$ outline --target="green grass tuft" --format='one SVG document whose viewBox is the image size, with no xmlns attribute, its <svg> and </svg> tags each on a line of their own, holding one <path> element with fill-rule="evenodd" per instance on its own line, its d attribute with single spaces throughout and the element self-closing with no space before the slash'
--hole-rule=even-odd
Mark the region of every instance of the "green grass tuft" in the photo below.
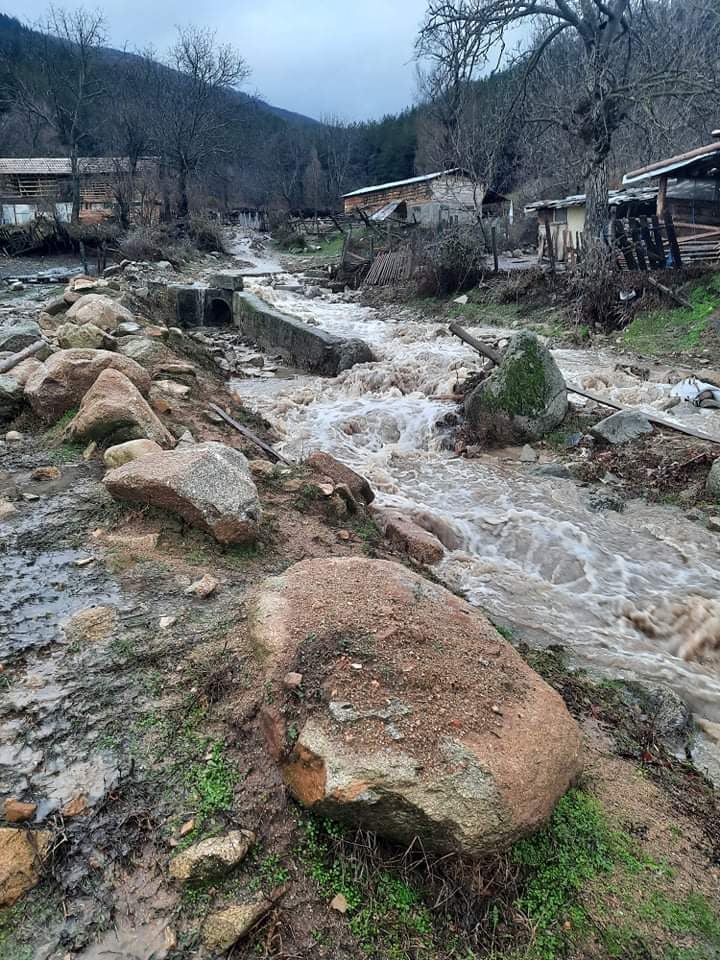
<svg viewBox="0 0 720 960">
<path fill-rule="evenodd" d="M 692 308 L 657 309 L 639 314 L 626 329 L 623 338 L 626 345 L 640 352 L 652 354 L 674 352 L 681 350 L 691 350 L 700 346 L 708 324 L 708 319 L 720 306 L 720 273 L 716 273 L 709 280 L 697 285 L 688 298 L 692 304 Z"/>
</svg>

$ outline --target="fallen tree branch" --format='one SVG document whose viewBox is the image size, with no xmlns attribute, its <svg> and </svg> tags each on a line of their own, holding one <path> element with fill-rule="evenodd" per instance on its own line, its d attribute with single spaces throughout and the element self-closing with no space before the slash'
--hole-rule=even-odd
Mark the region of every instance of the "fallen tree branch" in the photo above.
<svg viewBox="0 0 720 960">
<path fill-rule="evenodd" d="M 209 403 L 208 406 L 211 410 L 220 416 L 247 439 L 265 453 L 274 462 L 280 461 L 292 467 L 293 463 L 275 450 L 247 428 L 239 423 L 227 414 L 224 410 L 214 403 Z"/>
<path fill-rule="evenodd" d="M 587 391 L 570 382 L 565 382 L 568 392 L 574 393 L 618 411 L 638 412 L 650 422 L 659 426 L 665 427 L 698 439 L 720 444 L 720 437 L 713 436 L 702 431 L 671 422 L 657 415 L 637 407 L 631 407 L 620 404 Z"/>
<path fill-rule="evenodd" d="M 679 305 L 688 309 L 692 309 L 692 305 L 689 300 L 688 300 L 665 285 L 661 283 L 652 277 L 648 275 L 647 280 L 649 284 L 663 293 Z"/>
<path fill-rule="evenodd" d="M 457 322 L 454 321 L 449 324 L 449 331 L 482 355 L 491 360 L 495 365 L 499 365 L 501 361 L 501 357 L 499 353 L 492 348 L 484 344 L 479 340 L 470 334 Z"/>
<path fill-rule="evenodd" d="M 23 360 L 28 358 L 36 353 L 41 349 L 48 345 L 43 341 L 38 341 L 20 351 L 12 355 L 4 360 L 0 360 L 0 373 L 4 373 L 10 370 Z"/>
</svg>

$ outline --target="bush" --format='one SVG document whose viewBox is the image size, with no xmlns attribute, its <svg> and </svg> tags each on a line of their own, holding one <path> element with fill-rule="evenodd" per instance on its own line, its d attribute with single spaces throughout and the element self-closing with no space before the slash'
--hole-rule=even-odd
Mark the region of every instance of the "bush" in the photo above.
<svg viewBox="0 0 720 960">
<path fill-rule="evenodd" d="M 466 291 L 478 285 L 482 277 L 485 265 L 485 248 L 483 238 L 478 226 L 462 226 L 447 230 L 435 238 L 426 242 L 420 252 L 421 264 L 417 274 L 417 294 L 425 296 L 436 296 Z"/>
<path fill-rule="evenodd" d="M 307 242 L 304 234 L 299 234 L 288 225 L 290 224 L 285 223 L 275 229 L 272 235 L 274 241 L 280 248 L 287 251 L 300 252 L 306 249 Z"/>
<path fill-rule="evenodd" d="M 222 226 L 219 222 L 193 216 L 188 223 L 188 233 L 196 248 L 201 252 L 206 253 L 213 252 L 226 253 L 225 236 Z"/>
</svg>

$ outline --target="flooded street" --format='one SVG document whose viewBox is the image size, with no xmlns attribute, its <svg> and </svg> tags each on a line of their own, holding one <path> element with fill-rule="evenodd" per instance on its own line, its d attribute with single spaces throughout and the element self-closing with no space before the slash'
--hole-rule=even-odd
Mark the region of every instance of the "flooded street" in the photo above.
<svg viewBox="0 0 720 960">
<path fill-rule="evenodd" d="M 297 459 L 318 446 L 334 454 L 370 479 L 381 504 L 397 507 L 433 530 L 448 547 L 445 559 L 434 569 L 444 582 L 487 611 L 495 622 L 512 626 L 519 637 L 540 644 L 563 643 L 579 664 L 604 674 L 671 683 L 702 719 L 720 723 L 720 679 L 712 655 L 695 659 L 685 649 L 714 612 L 714 598 L 720 594 L 717 535 L 690 521 L 678 507 L 633 500 L 622 513 L 591 509 L 591 491 L 572 480 L 547 475 L 538 465 L 520 463 L 501 450 L 469 461 L 444 449 L 444 419 L 456 409 L 453 403 L 432 398 L 447 395 L 455 381 L 477 366 L 475 355 L 440 326 L 406 319 L 386 320 L 374 309 L 354 304 L 311 300 L 251 279 L 245 287 L 282 310 L 337 334 L 362 337 L 372 346 L 379 362 L 355 367 L 332 381 L 304 375 L 292 380 L 235 383 L 239 396 L 269 420 L 283 440 L 282 452 Z M 657 412 L 670 395 L 670 383 L 642 381 L 614 368 L 619 357 L 601 351 L 560 350 L 553 352 L 566 377 L 578 383 L 591 374 L 606 379 L 594 389 L 622 403 L 646 405 Z M 697 410 L 686 403 L 671 414 L 716 433 L 717 411 Z M 641 632 L 627 616 L 651 613 L 654 627 Z M 471 330 L 475 335 L 496 339 L 513 332 L 496 327 Z"/>
</svg>

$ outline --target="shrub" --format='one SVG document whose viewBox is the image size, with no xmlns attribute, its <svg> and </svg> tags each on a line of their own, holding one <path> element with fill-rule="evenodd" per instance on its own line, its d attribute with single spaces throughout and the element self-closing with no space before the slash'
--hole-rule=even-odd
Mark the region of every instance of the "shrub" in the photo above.
<svg viewBox="0 0 720 960">
<path fill-rule="evenodd" d="M 421 264 L 417 274 L 417 294 L 427 296 L 436 296 L 465 291 L 477 285 L 481 280 L 485 264 L 485 247 L 483 238 L 478 225 L 454 227 L 425 242 L 420 252 Z"/>
</svg>

